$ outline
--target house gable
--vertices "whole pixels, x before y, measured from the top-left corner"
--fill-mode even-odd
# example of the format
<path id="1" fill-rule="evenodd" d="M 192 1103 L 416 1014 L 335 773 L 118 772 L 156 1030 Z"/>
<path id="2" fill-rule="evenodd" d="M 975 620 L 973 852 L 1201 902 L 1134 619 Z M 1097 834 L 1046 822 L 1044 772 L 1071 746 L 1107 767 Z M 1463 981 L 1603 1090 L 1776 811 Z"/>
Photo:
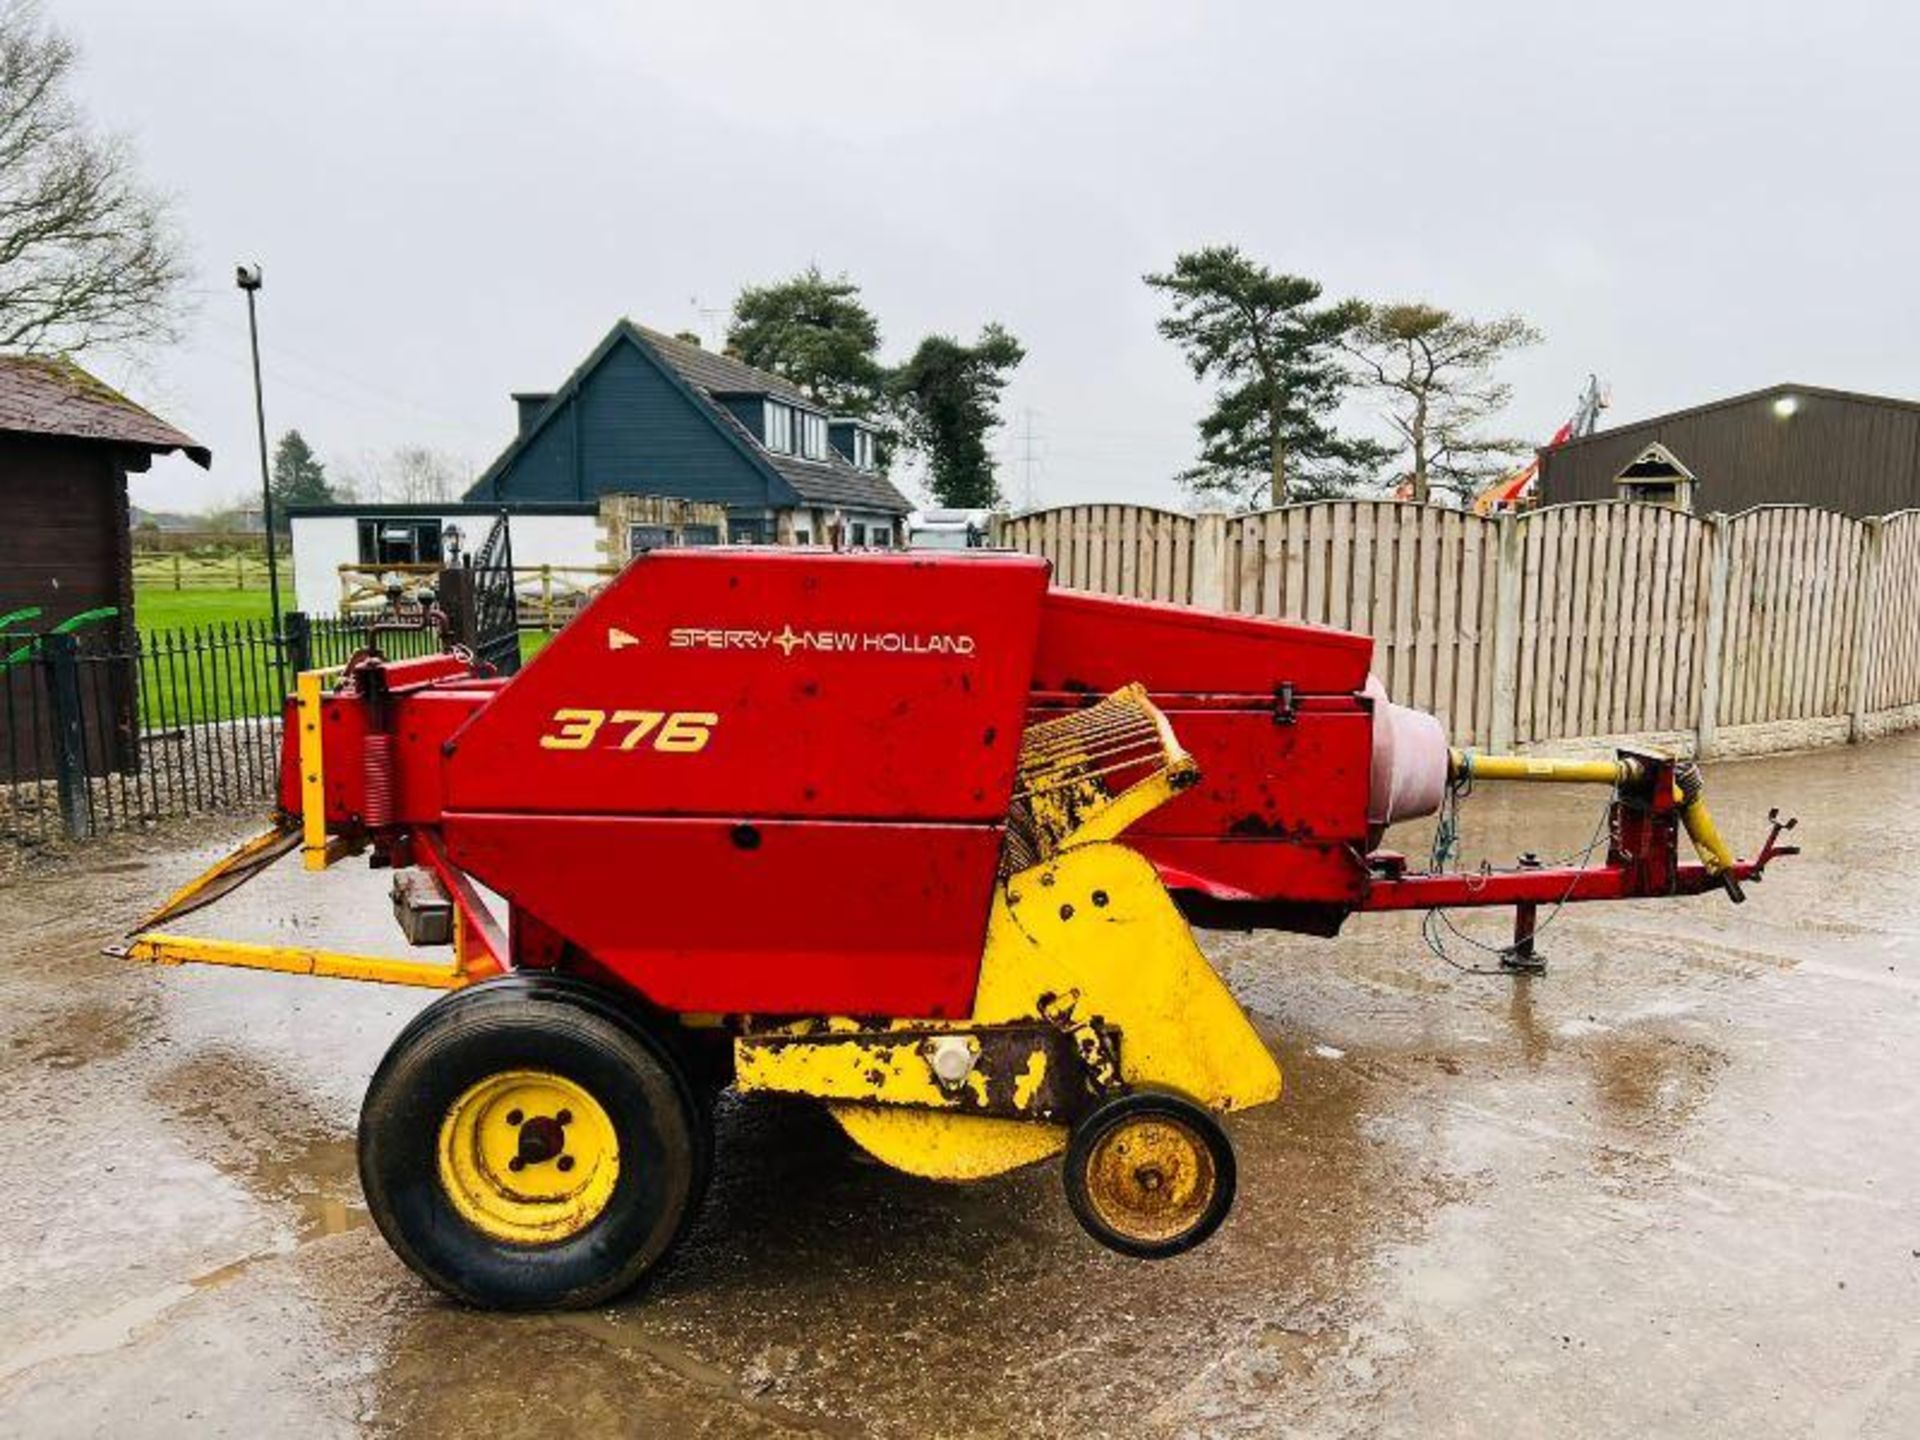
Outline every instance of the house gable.
<path id="1" fill-rule="evenodd" d="M 622 321 L 467 493 L 468 500 L 551 501 L 590 499 L 606 493 L 662 494 L 750 509 L 789 505 L 796 499 L 789 484 L 756 452 L 750 440 L 703 398 L 671 367 L 665 364 Z"/>

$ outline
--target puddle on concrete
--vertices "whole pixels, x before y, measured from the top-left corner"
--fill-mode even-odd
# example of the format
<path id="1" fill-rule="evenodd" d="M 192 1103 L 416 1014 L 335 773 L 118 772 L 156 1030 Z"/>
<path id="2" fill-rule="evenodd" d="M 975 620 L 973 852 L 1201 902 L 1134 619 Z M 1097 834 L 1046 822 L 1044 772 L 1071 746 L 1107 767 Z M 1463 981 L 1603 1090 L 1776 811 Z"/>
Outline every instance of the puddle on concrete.
<path id="1" fill-rule="evenodd" d="M 322 1113 L 283 1075 L 251 1054 L 231 1048 L 204 1051 L 167 1072 L 150 1090 L 179 1123 L 195 1131 L 192 1149 L 267 1205 L 281 1209 L 299 1242 L 371 1225 L 359 1191 L 355 1139 Z"/>

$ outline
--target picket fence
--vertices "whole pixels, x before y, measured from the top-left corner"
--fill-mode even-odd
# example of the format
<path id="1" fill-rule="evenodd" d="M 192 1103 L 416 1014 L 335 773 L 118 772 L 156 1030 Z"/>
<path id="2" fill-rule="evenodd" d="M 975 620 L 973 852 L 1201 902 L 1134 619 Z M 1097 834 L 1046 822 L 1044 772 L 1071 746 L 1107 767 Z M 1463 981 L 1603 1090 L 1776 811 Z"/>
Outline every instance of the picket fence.
<path id="1" fill-rule="evenodd" d="M 1376 644 L 1374 667 L 1395 698 L 1438 714 L 1458 743 L 1500 749 L 1641 736 L 1699 754 L 1752 752 L 1842 741 L 1920 723 L 1920 510 L 1863 520 L 1805 506 L 1779 506 L 1708 517 L 1624 501 L 1569 504 L 1496 519 L 1396 501 L 1317 502 L 1237 515 L 1118 505 L 1069 506 L 996 519 L 993 543 L 1048 557 L 1061 586 L 1327 624 L 1371 634 Z"/>

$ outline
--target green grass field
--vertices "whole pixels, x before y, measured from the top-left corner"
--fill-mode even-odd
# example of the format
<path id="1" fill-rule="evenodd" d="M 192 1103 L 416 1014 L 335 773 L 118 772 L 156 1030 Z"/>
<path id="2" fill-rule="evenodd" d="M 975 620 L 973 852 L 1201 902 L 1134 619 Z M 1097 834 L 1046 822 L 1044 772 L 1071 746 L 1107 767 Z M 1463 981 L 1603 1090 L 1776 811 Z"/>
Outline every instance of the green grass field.
<path id="1" fill-rule="evenodd" d="M 151 588 L 135 586 L 135 610 L 136 627 L 145 632 L 163 631 L 248 620 L 268 621 L 271 615 L 267 588 L 232 590 Z M 281 588 L 283 610 L 293 607 L 291 583 L 283 581 Z"/>
<path id="2" fill-rule="evenodd" d="M 273 675 L 259 663 L 262 653 L 251 647 L 218 650 L 195 662 L 169 652 L 186 643 L 186 632 L 238 622 L 259 622 L 263 631 L 271 616 L 265 588 L 239 590 L 135 588 L 135 621 L 149 648 L 149 660 L 143 665 L 143 705 L 149 707 L 148 724 L 160 725 L 271 714 L 279 707 Z M 519 636 L 522 659 L 530 658 L 553 637 L 545 633 L 527 630 Z M 283 613 L 294 608 L 290 585 L 282 583 Z"/>

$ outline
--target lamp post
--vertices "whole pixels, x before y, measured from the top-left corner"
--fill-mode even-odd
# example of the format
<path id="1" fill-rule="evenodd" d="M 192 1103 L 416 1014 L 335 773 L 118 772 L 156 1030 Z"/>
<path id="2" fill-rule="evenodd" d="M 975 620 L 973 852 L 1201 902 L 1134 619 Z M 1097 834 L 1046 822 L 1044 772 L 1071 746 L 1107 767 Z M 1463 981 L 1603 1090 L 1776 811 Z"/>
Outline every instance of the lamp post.
<path id="1" fill-rule="evenodd" d="M 272 632 L 277 645 L 282 637 L 282 623 L 278 585 L 273 506 L 262 385 L 255 296 L 262 284 L 261 266 L 243 264 L 236 267 L 236 284 L 246 295 L 249 325 L 259 453 Z"/>

